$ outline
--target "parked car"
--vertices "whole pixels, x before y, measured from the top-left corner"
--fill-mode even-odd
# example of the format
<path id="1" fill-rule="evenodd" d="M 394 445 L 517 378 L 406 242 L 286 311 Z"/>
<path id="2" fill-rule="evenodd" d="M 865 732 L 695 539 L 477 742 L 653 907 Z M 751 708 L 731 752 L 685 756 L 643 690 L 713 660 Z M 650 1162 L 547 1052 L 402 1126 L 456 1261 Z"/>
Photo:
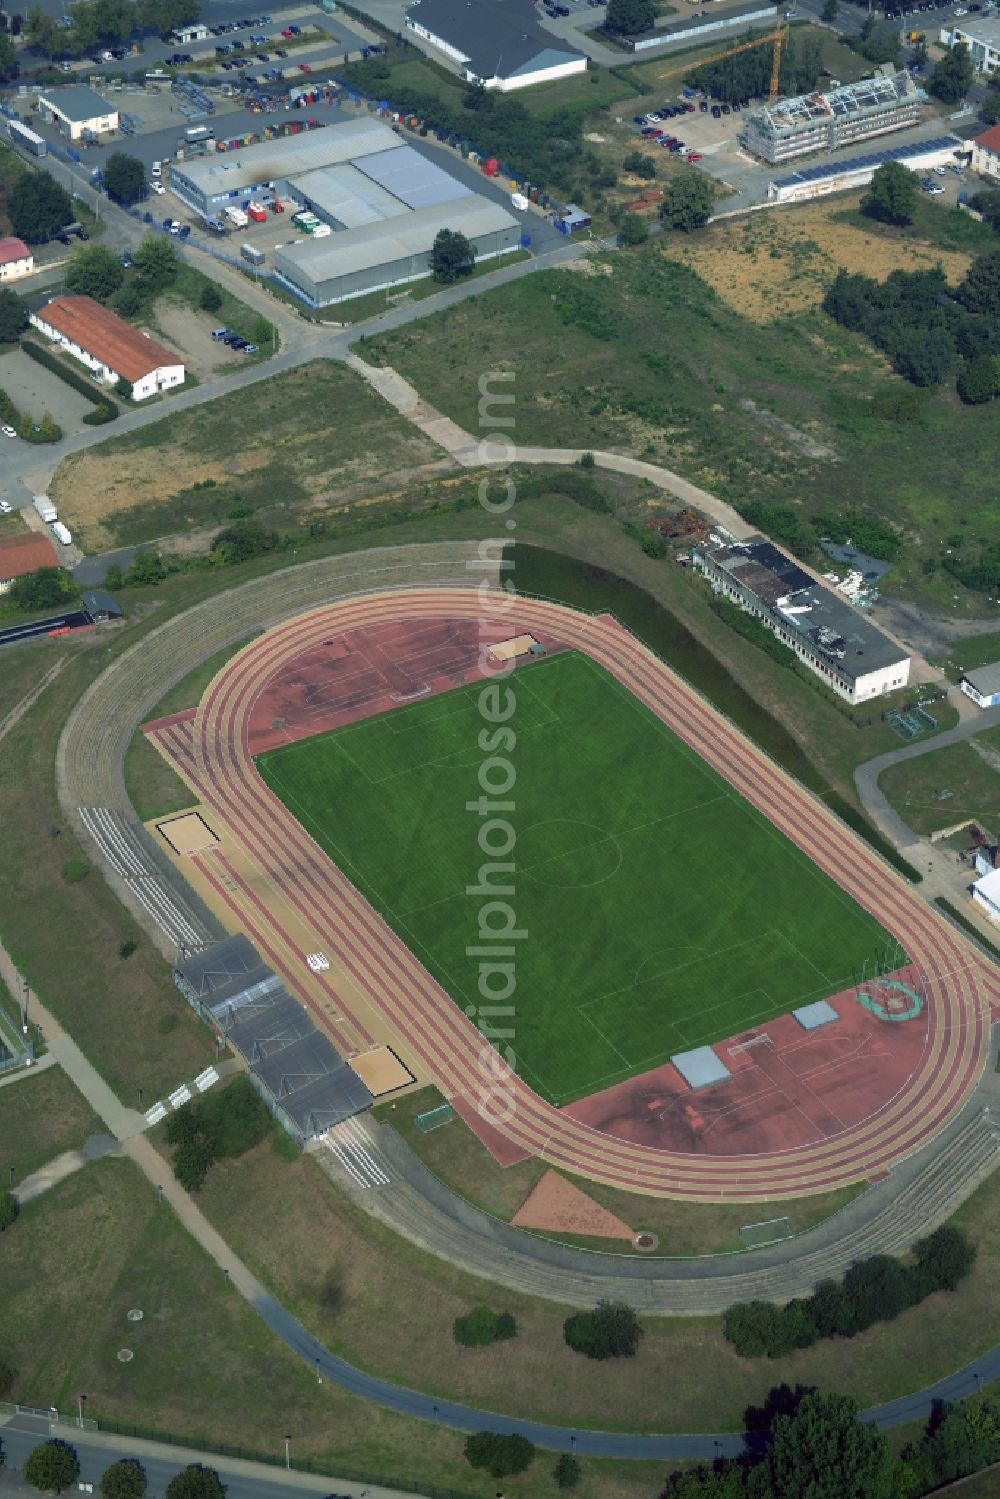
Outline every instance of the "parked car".
<path id="1" fill-rule="evenodd" d="M 252 343 L 245 343 L 242 350 L 245 354 L 252 354 L 259 351 L 259 346 Z"/>
<path id="2" fill-rule="evenodd" d="M 159 179 L 162 174 L 162 164 L 158 159 L 152 163 L 151 170 L 151 177 L 154 179 Z"/>
<path id="3" fill-rule="evenodd" d="M 154 194 L 163 195 L 165 194 L 165 188 L 161 182 L 157 180 L 153 180 L 150 185 L 151 189 Z"/>
<path id="4" fill-rule="evenodd" d="M 229 328 L 222 326 L 212 330 L 211 338 L 215 341 L 223 340 L 230 332 Z"/>
<path id="5" fill-rule="evenodd" d="M 299 71 L 305 74 L 311 73 L 311 66 L 306 62 L 299 62 Z"/>
<path id="6" fill-rule="evenodd" d="M 172 221 L 169 217 L 163 219 L 161 225 L 162 229 L 169 232 Z"/>
<path id="7" fill-rule="evenodd" d="M 16 438 L 18 435 L 15 428 L 9 425 L 2 425 L 0 428 L 0 433 L 6 437 L 11 438 Z"/>
<path id="8" fill-rule="evenodd" d="M 935 165 L 931 167 L 931 171 L 938 175 L 942 176 L 946 175 L 946 168 L 942 165 Z"/>
<path id="9" fill-rule="evenodd" d="M 127 269 L 131 267 L 133 263 L 132 257 L 129 249 L 124 249 L 121 255 L 121 264 L 123 268 Z"/>
<path id="10" fill-rule="evenodd" d="M 9 502 L 4 499 L 0 499 L 0 514 L 11 514 L 13 508 Z"/>
<path id="11" fill-rule="evenodd" d="M 695 151 L 690 151 L 686 159 L 690 162 L 697 162 L 703 159 L 702 153 Z"/>
<path id="12" fill-rule="evenodd" d="M 282 59 L 286 59 L 288 56 L 287 50 L 279 48 L 275 48 L 275 56 Z"/>
<path id="13" fill-rule="evenodd" d="M 173 235 L 180 235 L 181 226 L 180 221 L 174 220 L 168 221 L 169 227 L 169 232 Z"/>
<path id="14" fill-rule="evenodd" d="M 179 237 L 182 241 L 189 237 L 191 230 L 191 225 L 185 224 L 179 229 Z"/>

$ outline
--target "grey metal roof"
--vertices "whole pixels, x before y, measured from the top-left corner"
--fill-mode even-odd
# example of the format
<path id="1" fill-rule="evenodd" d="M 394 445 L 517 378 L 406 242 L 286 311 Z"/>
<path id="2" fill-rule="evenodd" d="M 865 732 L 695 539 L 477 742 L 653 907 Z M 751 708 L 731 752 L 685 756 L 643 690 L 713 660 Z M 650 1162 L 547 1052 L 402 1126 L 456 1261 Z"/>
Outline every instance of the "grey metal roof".
<path id="1" fill-rule="evenodd" d="M 84 610 L 93 617 L 99 614 L 107 614 L 113 617 L 121 617 L 124 613 L 121 607 L 110 593 L 102 590 L 90 590 L 83 593 L 82 598 Z"/>
<path id="2" fill-rule="evenodd" d="M 351 164 L 345 163 L 315 170 L 294 178 L 294 190 L 347 229 L 393 217 L 400 213 L 401 205 L 398 199 Z"/>
<path id="3" fill-rule="evenodd" d="M 307 1139 L 371 1105 L 372 1095 L 327 1036 L 316 1027 L 308 1011 L 261 959 L 250 940 L 238 933 L 211 947 L 177 961 L 175 973 L 209 1013 L 264 1089 Z"/>
<path id="4" fill-rule="evenodd" d="M 1000 662 L 994 662 L 974 669 L 964 673 L 964 677 L 975 689 L 981 696 L 992 696 L 1000 691 Z"/>
<path id="5" fill-rule="evenodd" d="M 91 119 L 117 113 L 117 107 L 88 85 L 76 84 L 57 88 L 40 96 L 39 103 L 52 109 L 74 123 L 83 123 Z"/>
<path id="6" fill-rule="evenodd" d="M 539 26 L 532 0 L 418 0 L 406 13 L 407 24 L 416 24 L 463 53 L 474 74 L 483 79 L 513 77 L 583 58 L 583 54 L 569 46 L 556 46 L 552 35 Z"/>
<path id="7" fill-rule="evenodd" d="M 448 173 L 421 155 L 410 146 L 397 144 L 396 148 L 367 156 L 357 164 L 359 171 L 392 194 L 397 201 L 414 210 L 454 201 L 471 194 L 471 190 Z"/>
<path id="8" fill-rule="evenodd" d="M 305 173 L 389 149 L 399 144 L 399 139 L 390 127 L 379 121 L 363 119 L 344 123 L 186 161 L 177 170 L 207 196 L 239 191 L 241 186 L 294 178 Z"/>
<path id="9" fill-rule="evenodd" d="M 304 275 L 317 284 L 381 265 L 386 265 L 429 252 L 437 234 L 443 227 L 457 230 L 471 238 L 520 227 L 516 219 L 497 203 L 473 194 L 452 203 L 426 208 L 385 221 L 368 224 L 317 240 L 308 239 L 276 248 L 273 261 L 277 269 Z"/>
<path id="10" fill-rule="evenodd" d="M 908 659 L 908 654 L 838 594 L 820 584 L 770 542 L 761 536 L 707 552 L 713 563 L 762 602 L 772 616 L 777 616 L 786 628 L 794 631 L 841 674 L 853 680 Z"/>

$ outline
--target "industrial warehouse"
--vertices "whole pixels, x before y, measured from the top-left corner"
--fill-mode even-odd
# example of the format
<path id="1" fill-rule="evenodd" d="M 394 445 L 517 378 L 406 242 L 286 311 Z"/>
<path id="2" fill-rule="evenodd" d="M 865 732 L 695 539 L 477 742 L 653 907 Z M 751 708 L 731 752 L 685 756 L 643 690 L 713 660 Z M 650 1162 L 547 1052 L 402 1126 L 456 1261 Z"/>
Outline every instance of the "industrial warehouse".
<path id="1" fill-rule="evenodd" d="M 385 123 L 361 120 L 176 164 L 171 175 L 172 191 L 208 221 L 256 205 L 284 209 L 291 238 L 273 250 L 274 276 L 311 306 L 321 306 L 428 276 L 433 242 L 442 228 L 461 232 L 468 238 L 478 259 L 516 251 L 521 241 L 520 223 L 502 205 L 471 190 L 404 142 Z"/>
<path id="2" fill-rule="evenodd" d="M 875 76 L 825 93 L 816 92 L 768 104 L 745 115 L 741 143 L 750 154 L 769 163 L 781 163 L 800 155 L 833 150 L 919 123 L 920 91 L 907 71 L 896 71 L 890 63 L 878 68 Z"/>
<path id="3" fill-rule="evenodd" d="M 708 577 L 714 590 L 761 621 L 840 696 L 855 704 L 907 685 L 910 662 L 908 655 L 841 595 L 818 582 L 764 537 L 756 536 L 746 541 L 714 548 L 692 547 L 691 558 L 696 568 Z"/>

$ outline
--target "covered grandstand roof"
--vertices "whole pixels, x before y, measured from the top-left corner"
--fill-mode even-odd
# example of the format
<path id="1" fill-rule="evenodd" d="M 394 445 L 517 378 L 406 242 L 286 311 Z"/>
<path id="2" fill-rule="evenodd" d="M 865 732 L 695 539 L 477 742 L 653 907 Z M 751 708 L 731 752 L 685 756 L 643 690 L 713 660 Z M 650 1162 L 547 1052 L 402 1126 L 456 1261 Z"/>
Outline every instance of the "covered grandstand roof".
<path id="1" fill-rule="evenodd" d="M 239 1053 L 261 1088 L 306 1140 L 368 1107 L 372 1101 L 372 1094 L 313 1020 L 302 1003 L 291 994 L 280 977 L 265 964 L 246 936 L 236 935 L 177 962 L 174 973 L 179 987 L 199 1004 Z"/>

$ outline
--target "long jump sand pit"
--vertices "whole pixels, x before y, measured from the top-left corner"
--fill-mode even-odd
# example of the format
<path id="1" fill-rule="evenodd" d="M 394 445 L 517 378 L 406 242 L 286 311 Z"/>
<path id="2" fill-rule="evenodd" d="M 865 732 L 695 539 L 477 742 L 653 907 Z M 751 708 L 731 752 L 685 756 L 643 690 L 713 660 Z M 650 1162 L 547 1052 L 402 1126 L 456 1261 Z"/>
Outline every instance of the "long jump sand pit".
<path id="1" fill-rule="evenodd" d="M 349 1064 L 352 1069 L 365 1084 L 373 1097 L 379 1098 L 415 1083 L 414 1075 L 390 1047 L 380 1046 L 348 1058 Z"/>

